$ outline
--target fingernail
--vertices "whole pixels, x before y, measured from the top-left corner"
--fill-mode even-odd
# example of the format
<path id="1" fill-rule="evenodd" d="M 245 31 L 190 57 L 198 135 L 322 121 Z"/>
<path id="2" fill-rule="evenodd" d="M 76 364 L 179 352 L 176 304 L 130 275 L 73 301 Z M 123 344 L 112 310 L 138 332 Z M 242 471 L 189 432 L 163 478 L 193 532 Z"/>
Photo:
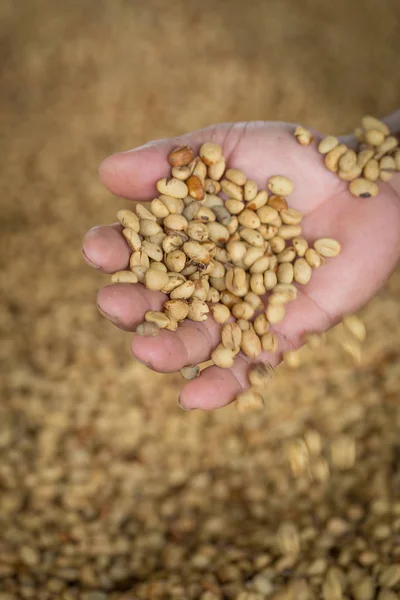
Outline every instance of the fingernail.
<path id="1" fill-rule="evenodd" d="M 190 408 L 188 408 L 182 405 L 180 401 L 180 398 L 178 398 L 178 406 L 182 409 L 186 411 L 196 410 L 196 407 Z"/>
<path id="2" fill-rule="evenodd" d="M 82 254 L 86 262 L 92 267 L 96 269 L 101 269 L 101 266 L 98 265 L 92 262 L 88 257 L 85 252 L 83 248 L 82 249 Z"/>
<path id="3" fill-rule="evenodd" d="M 101 315 L 103 316 L 109 320 L 113 323 L 117 325 L 121 324 L 120 323 L 120 321 L 118 317 L 110 314 L 101 309 L 101 308 L 97 303 L 97 308 Z"/>

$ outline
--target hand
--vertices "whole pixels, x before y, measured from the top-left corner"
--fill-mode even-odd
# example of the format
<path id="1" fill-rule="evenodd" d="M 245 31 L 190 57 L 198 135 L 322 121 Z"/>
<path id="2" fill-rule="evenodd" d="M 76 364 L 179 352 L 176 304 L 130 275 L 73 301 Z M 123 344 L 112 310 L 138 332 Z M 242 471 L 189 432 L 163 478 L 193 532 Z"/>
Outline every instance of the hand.
<path id="1" fill-rule="evenodd" d="M 307 331 L 322 332 L 338 322 L 344 314 L 357 310 L 374 295 L 390 275 L 400 255 L 400 203 L 398 174 L 388 183 L 381 182 L 379 196 L 369 199 L 355 198 L 348 191 L 348 184 L 327 170 L 315 144 L 305 147 L 300 146 L 293 136 L 294 126 L 286 124 L 255 122 L 249 123 L 223 124 L 174 139 L 153 142 L 130 152 L 112 155 L 103 162 L 100 168 L 100 178 L 110 191 L 120 196 L 140 201 L 152 200 L 156 195 L 155 182 L 168 174 L 167 155 L 172 148 L 185 142 L 197 150 L 203 141 L 214 141 L 222 145 L 228 166 L 240 168 L 264 190 L 268 177 L 275 174 L 285 175 L 293 181 L 295 190 L 288 200 L 289 206 L 300 210 L 304 214 L 303 235 L 311 242 L 320 237 L 333 237 L 341 243 L 342 251 L 338 257 L 326 260 L 326 264 L 315 271 L 309 284 L 302 288 L 296 301 L 288 305 L 286 318 L 273 328 L 279 339 L 279 352 L 299 347 Z M 212 350 L 220 341 L 220 327 L 209 317 L 204 323 L 186 321 L 176 332 L 162 330 L 156 338 L 133 336 L 132 355 L 152 369 L 161 372 L 174 372 L 188 364 L 196 364 L 208 360 Z M 213 409 L 227 405 L 247 386 L 248 359 L 238 354 L 233 368 L 227 371 L 214 366 L 204 369 L 200 377 L 187 383 L 181 392 L 180 403 L 184 408 Z M 122 329 L 132 331 L 143 321 L 146 310 L 160 310 L 165 299 L 163 293 L 147 291 L 141 284 L 114 284 L 99 290 L 98 306 L 101 313 Z M 90 264 L 108 273 L 127 268 L 130 252 L 118 225 L 94 227 L 85 236 L 83 246 L 84 255 Z M 282 354 L 264 354 L 259 359 L 277 366 Z M 351 137 L 345 140 L 351 145 Z"/>

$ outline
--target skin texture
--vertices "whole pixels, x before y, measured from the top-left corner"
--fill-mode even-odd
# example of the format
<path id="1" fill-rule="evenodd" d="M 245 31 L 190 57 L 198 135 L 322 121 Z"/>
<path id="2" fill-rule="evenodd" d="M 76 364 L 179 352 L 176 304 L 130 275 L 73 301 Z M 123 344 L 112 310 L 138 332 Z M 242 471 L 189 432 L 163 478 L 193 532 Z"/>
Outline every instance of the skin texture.
<path id="1" fill-rule="evenodd" d="M 315 144 L 305 147 L 300 146 L 293 137 L 294 125 L 279 123 L 251 122 L 218 125 L 174 139 L 156 141 L 131 151 L 112 155 L 100 164 L 99 175 L 102 182 L 113 194 L 143 202 L 155 198 L 155 182 L 168 172 L 167 155 L 172 148 L 185 143 L 190 144 L 196 152 L 203 141 L 214 141 L 222 145 L 228 167 L 241 169 L 264 190 L 268 178 L 275 174 L 286 175 L 294 182 L 294 192 L 288 198 L 289 206 L 300 210 L 304 215 L 303 234 L 310 243 L 320 237 L 332 237 L 340 241 L 343 250 L 337 258 L 327 259 L 324 266 L 314 271 L 311 282 L 301 290 L 296 301 L 288 305 L 285 320 L 272 328 L 279 337 L 279 354 L 263 354 L 258 360 L 268 361 L 275 367 L 281 360 L 281 352 L 300 346 L 307 331 L 323 332 L 340 320 L 343 315 L 357 310 L 379 290 L 395 267 L 400 255 L 400 175 L 396 174 L 389 183 L 381 182 L 378 197 L 371 199 L 354 198 L 348 191 L 348 185 L 326 169 Z M 136 358 L 154 370 L 161 372 L 174 372 L 188 364 L 195 364 L 208 360 L 213 349 L 220 341 L 220 327 L 209 317 L 204 323 L 187 322 L 175 332 L 162 331 L 156 338 L 133 337 L 131 351 Z M 247 375 L 249 360 L 239 354 L 232 369 L 226 370 L 213 366 L 203 370 L 200 377 L 185 384 L 180 396 L 181 407 L 188 409 L 199 408 L 208 410 L 222 407 L 231 402 L 248 384 Z M 99 311 L 119 328 L 131 331 L 142 321 L 147 310 L 159 310 L 166 298 L 162 293 L 148 291 L 140 284 L 113 284 L 100 289 L 97 300 Z M 89 264 L 108 273 L 127 268 L 130 252 L 118 225 L 93 227 L 84 237 L 83 254 Z M 343 140 L 350 145 L 355 142 L 350 136 Z M 317 142 L 321 136 L 313 131 Z"/>

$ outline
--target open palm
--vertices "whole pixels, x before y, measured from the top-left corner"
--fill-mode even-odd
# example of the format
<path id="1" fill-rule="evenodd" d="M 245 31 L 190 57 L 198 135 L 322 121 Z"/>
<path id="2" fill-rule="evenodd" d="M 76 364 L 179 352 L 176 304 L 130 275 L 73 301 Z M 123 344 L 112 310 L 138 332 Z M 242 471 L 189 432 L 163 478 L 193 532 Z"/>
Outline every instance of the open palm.
<path id="1" fill-rule="evenodd" d="M 389 183 L 380 183 L 380 192 L 375 199 L 354 198 L 348 191 L 348 184 L 327 170 L 314 144 L 306 147 L 300 146 L 293 136 L 294 126 L 278 123 L 251 122 L 219 125 L 171 140 L 156 141 L 130 152 L 113 155 L 105 160 L 100 167 L 100 178 L 109 190 L 120 196 L 141 201 L 152 200 L 156 195 L 155 182 L 168 173 L 167 154 L 173 148 L 183 143 L 190 144 L 196 151 L 205 140 L 221 143 L 228 167 L 240 168 L 263 189 L 270 175 L 285 175 L 293 181 L 295 190 L 289 198 L 289 205 L 303 212 L 303 235 L 311 242 L 320 237 L 333 237 L 341 243 L 342 251 L 339 257 L 327 260 L 323 267 L 315 271 L 309 284 L 302 288 L 295 302 L 288 305 L 285 319 L 273 328 L 279 339 L 279 354 L 264 354 L 257 359 L 276 365 L 281 357 L 281 352 L 300 346 L 306 331 L 325 331 L 347 313 L 358 309 L 381 287 L 395 266 L 400 254 L 400 204 L 398 175 Z M 220 340 L 220 328 L 210 316 L 204 323 L 186 321 L 174 332 L 162 330 L 156 338 L 133 336 L 132 354 L 157 372 L 176 372 L 185 365 L 207 361 Z M 212 409 L 227 405 L 247 386 L 248 358 L 238 354 L 232 369 L 226 370 L 213 366 L 203 370 L 199 378 L 187 383 L 181 393 L 180 402 L 184 408 Z M 140 284 L 114 284 L 99 290 L 98 305 L 101 312 L 121 329 L 133 331 L 147 310 L 160 310 L 166 297 L 161 293 L 148 291 Z M 89 263 L 108 273 L 127 268 L 130 254 L 119 225 L 95 227 L 86 234 L 83 246 L 84 254 Z"/>

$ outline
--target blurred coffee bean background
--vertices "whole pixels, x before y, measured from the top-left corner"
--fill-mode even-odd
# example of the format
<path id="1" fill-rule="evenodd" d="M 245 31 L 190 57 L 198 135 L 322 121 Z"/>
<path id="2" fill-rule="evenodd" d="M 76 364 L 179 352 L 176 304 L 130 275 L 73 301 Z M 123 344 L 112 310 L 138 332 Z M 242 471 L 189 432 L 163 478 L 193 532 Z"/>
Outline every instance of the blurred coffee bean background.
<path id="1" fill-rule="evenodd" d="M 151 139 L 172 136 L 218 122 L 237 120 L 285 120 L 340 134 L 350 131 L 364 113 L 384 116 L 400 107 L 400 8 L 397 0 L 352 2 L 316 0 L 222 1 L 38 0 L 34 2 L 3 0 L 0 5 L 1 230 L 0 247 L 1 288 L 0 479 L 0 600 L 71 600 L 196 599 L 207 600 L 318 599 L 394 600 L 400 593 L 400 423 L 399 396 L 400 272 L 395 273 L 383 291 L 361 312 L 368 330 L 361 366 L 354 366 L 335 342 L 311 355 L 297 371 L 281 368 L 275 378 L 264 414 L 238 416 L 233 405 L 216 413 L 184 412 L 177 405 L 181 376 L 153 374 L 129 356 L 129 334 L 116 330 L 96 312 L 95 291 L 109 279 L 85 265 L 80 252 L 81 236 L 94 224 L 113 222 L 117 210 L 128 203 L 111 196 L 97 181 L 97 165 L 107 154 L 139 145 Z"/>

